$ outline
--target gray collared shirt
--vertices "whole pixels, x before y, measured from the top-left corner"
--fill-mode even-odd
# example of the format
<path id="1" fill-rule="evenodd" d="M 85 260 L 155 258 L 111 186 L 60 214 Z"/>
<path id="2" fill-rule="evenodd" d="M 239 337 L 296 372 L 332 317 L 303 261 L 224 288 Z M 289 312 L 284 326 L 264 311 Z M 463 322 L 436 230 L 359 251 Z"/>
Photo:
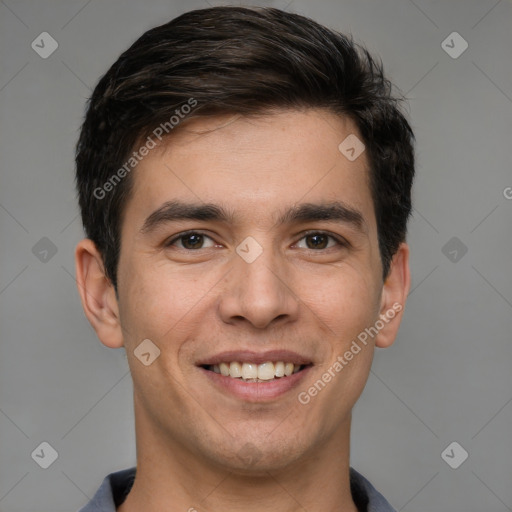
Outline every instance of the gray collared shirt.
<path id="1" fill-rule="evenodd" d="M 135 477 L 136 468 L 132 467 L 124 470 L 112 473 L 105 477 L 100 487 L 92 499 L 85 507 L 81 508 L 78 512 L 116 512 L 116 508 L 125 500 L 133 484 Z M 352 468 L 350 468 L 350 481 L 351 493 L 354 501 L 360 512 L 396 512 L 387 501 L 373 486 L 368 480 Z"/>

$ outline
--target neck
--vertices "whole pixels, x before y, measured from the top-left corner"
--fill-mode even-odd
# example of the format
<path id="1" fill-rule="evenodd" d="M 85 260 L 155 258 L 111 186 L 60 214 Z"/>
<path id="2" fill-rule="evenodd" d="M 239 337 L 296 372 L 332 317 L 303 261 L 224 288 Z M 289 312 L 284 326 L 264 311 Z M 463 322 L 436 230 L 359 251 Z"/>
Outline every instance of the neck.
<path id="1" fill-rule="evenodd" d="M 146 422 L 143 416 L 136 413 L 137 451 L 137 470 L 134 484 L 124 503 L 118 508 L 118 512 L 136 512 L 142 510 L 149 512 L 165 511 L 212 512 L 235 512 L 243 508 L 245 512 L 260 512 L 264 510 L 279 510 L 284 512 L 323 511 L 357 512 L 350 490 L 349 471 L 350 418 L 331 438 L 292 464 L 279 470 L 263 469 L 253 473 L 241 474 L 206 460 L 186 449 L 181 443 L 171 441 Z"/>

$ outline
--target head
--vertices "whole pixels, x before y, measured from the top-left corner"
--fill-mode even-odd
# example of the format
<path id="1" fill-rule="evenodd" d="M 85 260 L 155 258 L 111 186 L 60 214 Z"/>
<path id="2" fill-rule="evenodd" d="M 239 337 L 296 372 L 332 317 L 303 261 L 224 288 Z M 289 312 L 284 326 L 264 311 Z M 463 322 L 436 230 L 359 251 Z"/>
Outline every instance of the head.
<path id="1" fill-rule="evenodd" d="M 213 461 L 237 467 L 235 452 L 248 443 L 260 452 L 262 468 L 299 459 L 349 421 L 350 411 L 366 383 L 374 346 L 388 347 L 395 338 L 409 286 L 406 228 L 411 209 L 411 189 L 414 173 L 413 134 L 379 62 L 349 38 L 303 17 L 274 9 L 220 7 L 189 12 L 144 34 L 122 55 L 99 81 L 90 100 L 77 147 L 77 185 L 82 218 L 87 237 L 77 248 L 77 276 L 84 309 L 103 344 L 126 348 L 134 381 L 136 408 L 147 431 L 158 432 Z M 248 395 L 241 410 L 232 394 L 224 395 L 206 374 L 214 363 L 237 348 L 251 356 L 266 351 L 295 350 L 297 356 L 275 354 L 275 358 L 304 358 L 302 384 L 310 386 L 330 370 L 332 384 L 301 402 L 289 395 L 259 400 Z M 133 352 L 147 338 L 161 353 L 149 366 L 142 365 Z M 384 324 L 354 350 L 353 340 L 378 321 Z M 332 369 L 339 357 L 352 349 L 353 356 L 341 370 Z M 343 141 L 350 136 L 359 156 L 349 159 Z M 174 236 L 185 231 L 195 231 L 185 239 Z M 393 316 L 384 322 L 382 315 L 393 309 Z"/>

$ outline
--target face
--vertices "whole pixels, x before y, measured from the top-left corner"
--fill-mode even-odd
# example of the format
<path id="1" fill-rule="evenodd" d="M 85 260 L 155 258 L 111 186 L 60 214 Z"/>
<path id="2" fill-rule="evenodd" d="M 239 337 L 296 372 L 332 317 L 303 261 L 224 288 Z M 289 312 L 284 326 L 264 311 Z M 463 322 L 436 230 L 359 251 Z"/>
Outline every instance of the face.
<path id="1" fill-rule="evenodd" d="M 357 339 L 398 301 L 403 303 L 408 283 L 404 276 L 404 259 L 393 265 L 389 280 L 383 284 L 375 215 L 369 187 L 368 162 L 364 152 L 352 162 L 337 148 L 349 134 L 359 135 L 351 121 L 317 110 L 303 112 L 284 112 L 255 119 L 230 117 L 191 121 L 161 147 L 150 152 L 133 172 L 134 188 L 123 217 L 118 275 L 118 295 L 114 309 L 133 378 L 137 429 L 145 429 L 147 436 L 163 436 L 173 448 L 229 470 L 245 471 L 249 464 L 260 470 L 276 469 L 307 458 L 320 451 L 349 430 L 351 410 L 367 381 L 374 347 L 392 343 L 399 322 L 397 309 L 375 336 Z M 133 354 L 143 340 L 151 340 L 161 353 L 147 366 Z M 113 347 L 108 335 L 97 329 L 101 340 Z"/>

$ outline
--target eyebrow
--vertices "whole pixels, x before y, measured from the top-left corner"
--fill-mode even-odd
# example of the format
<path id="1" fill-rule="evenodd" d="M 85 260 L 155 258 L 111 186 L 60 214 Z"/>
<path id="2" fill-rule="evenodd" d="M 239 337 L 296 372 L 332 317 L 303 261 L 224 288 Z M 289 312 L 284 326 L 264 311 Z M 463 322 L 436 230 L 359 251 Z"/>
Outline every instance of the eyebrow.
<path id="1" fill-rule="evenodd" d="M 139 232 L 146 234 L 166 223 L 181 220 L 216 221 L 227 223 L 233 223 L 235 216 L 234 212 L 227 210 L 221 206 L 211 203 L 187 203 L 179 200 L 167 201 L 148 216 Z M 340 201 L 334 201 L 327 203 L 303 203 L 299 205 L 295 205 L 279 215 L 276 221 L 276 225 L 290 224 L 302 222 L 329 221 L 335 221 L 351 225 L 357 232 L 367 232 L 367 225 L 362 212 Z"/>

